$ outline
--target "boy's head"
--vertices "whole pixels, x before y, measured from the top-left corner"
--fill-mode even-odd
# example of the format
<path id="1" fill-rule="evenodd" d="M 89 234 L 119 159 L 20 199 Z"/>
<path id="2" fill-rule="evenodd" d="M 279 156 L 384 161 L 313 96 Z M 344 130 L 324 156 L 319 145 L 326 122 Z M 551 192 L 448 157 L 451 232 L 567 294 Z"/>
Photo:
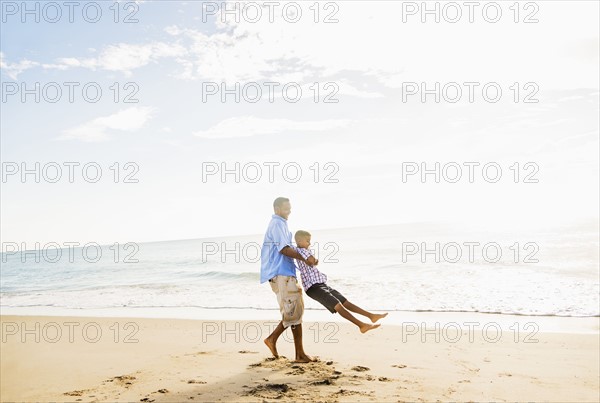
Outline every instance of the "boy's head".
<path id="1" fill-rule="evenodd" d="M 296 244 L 298 247 L 307 249 L 310 245 L 311 238 L 311 234 L 309 232 L 302 230 L 298 230 L 295 234 L 295 238 Z"/>

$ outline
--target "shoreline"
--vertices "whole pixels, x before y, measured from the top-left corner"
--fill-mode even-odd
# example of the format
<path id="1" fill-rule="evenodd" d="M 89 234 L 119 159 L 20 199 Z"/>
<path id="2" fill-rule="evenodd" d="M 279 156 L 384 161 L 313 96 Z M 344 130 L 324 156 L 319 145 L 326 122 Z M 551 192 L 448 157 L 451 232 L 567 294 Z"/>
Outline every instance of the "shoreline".
<path id="1" fill-rule="evenodd" d="M 462 326 L 469 322 L 497 324 L 503 331 L 508 331 L 515 326 L 522 328 L 529 323 L 534 323 L 539 332 L 556 333 L 600 334 L 600 316 L 586 317 L 553 316 L 470 312 L 435 312 L 413 311 L 390 311 L 385 324 L 398 326 L 414 323 L 433 327 L 437 324 L 442 327 L 457 323 Z M 280 316 L 278 309 L 270 309 L 196 308 L 183 307 L 145 308 L 126 307 L 120 308 L 110 308 L 80 309 L 49 307 L 0 307 L 0 316 L 73 317 L 170 319 L 191 320 L 217 320 L 232 321 L 241 319 L 250 320 L 277 321 Z M 339 314 L 332 314 L 324 309 L 306 309 L 303 317 L 303 321 L 347 323 Z"/>

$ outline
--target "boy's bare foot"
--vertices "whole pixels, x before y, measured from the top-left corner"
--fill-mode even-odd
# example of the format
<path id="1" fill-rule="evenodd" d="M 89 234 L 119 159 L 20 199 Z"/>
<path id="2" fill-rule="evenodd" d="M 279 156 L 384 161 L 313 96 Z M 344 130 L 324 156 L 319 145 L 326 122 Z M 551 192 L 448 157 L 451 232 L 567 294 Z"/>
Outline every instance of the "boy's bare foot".
<path id="1" fill-rule="evenodd" d="M 263 340 L 265 341 L 264 342 L 270 350 L 275 358 L 278 358 L 279 356 L 276 347 L 275 343 L 274 343 L 268 338 L 267 338 Z"/>
<path id="2" fill-rule="evenodd" d="M 372 314 L 372 316 L 370 318 L 371 322 L 374 323 L 378 321 L 380 319 L 384 318 L 389 314 L 387 313 L 383 314 Z"/>
<path id="3" fill-rule="evenodd" d="M 318 361 L 318 359 L 311 357 L 305 354 L 303 355 L 295 357 L 297 358 L 292 362 L 297 363 L 305 363 Z"/>
<path id="4" fill-rule="evenodd" d="M 379 324 L 369 324 L 363 323 L 363 325 L 360 325 L 359 328 L 361 332 L 362 333 L 366 333 L 367 331 L 375 329 L 379 327 L 381 325 Z"/>

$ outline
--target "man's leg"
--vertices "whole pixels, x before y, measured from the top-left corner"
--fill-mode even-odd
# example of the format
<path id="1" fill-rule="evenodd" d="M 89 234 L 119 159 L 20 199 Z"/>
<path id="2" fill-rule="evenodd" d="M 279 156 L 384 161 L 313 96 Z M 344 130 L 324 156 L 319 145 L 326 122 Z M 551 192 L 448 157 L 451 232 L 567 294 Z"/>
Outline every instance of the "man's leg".
<path id="1" fill-rule="evenodd" d="M 308 362 L 315 361 L 312 357 L 308 356 L 304 351 L 303 347 L 302 334 L 302 324 L 294 325 L 291 326 L 294 339 L 295 348 L 296 362 L 304 363 Z M 285 329 L 283 326 L 283 322 L 280 322 L 274 330 L 264 341 L 271 351 L 274 357 L 279 357 L 276 347 L 276 343 L 279 337 Z"/>
<path id="2" fill-rule="evenodd" d="M 276 328 L 273 331 L 264 341 L 264 342 L 270 350 L 275 358 L 279 357 L 276 346 L 277 341 L 281 334 L 284 332 L 285 328 L 283 325 L 283 321 L 280 321 Z M 283 318 L 283 304 L 282 300 L 283 296 L 281 293 L 280 283 L 282 282 L 281 276 L 276 276 L 269 280 L 269 283 L 273 292 L 275 293 L 282 316 Z"/>
<path id="3" fill-rule="evenodd" d="M 276 345 L 278 339 L 285 329 L 281 320 L 278 325 L 273 331 L 264 341 L 264 342 L 268 347 L 272 353 L 275 358 L 279 357 L 277 352 Z"/>
<path id="4" fill-rule="evenodd" d="M 295 362 L 300 363 L 308 363 L 306 362 L 317 361 L 305 353 L 303 346 L 303 338 L 301 321 L 304 311 L 304 305 L 302 289 L 299 285 L 296 278 L 292 276 L 288 281 L 294 283 L 296 290 L 293 294 L 295 303 L 293 313 L 290 317 L 290 321 L 297 322 L 301 322 L 296 325 L 291 325 L 295 348 Z"/>
<path id="5" fill-rule="evenodd" d="M 359 327 L 362 334 L 368 331 L 376 328 L 380 326 L 380 324 L 376 324 L 374 325 L 362 322 L 353 316 L 349 311 L 345 309 L 342 303 L 338 303 L 335 307 L 335 309 L 341 316 L 350 321 Z"/>
<path id="6" fill-rule="evenodd" d="M 387 313 L 383 314 L 375 314 L 367 311 L 351 303 L 350 301 L 346 300 L 343 304 L 344 307 L 348 310 L 359 314 L 369 318 L 371 321 L 373 323 L 387 316 Z"/>
<path id="7" fill-rule="evenodd" d="M 305 363 L 313 361 L 317 361 L 305 353 L 303 348 L 302 333 L 302 324 L 297 325 L 293 325 L 291 326 L 294 339 L 296 357 L 295 362 L 301 363 Z"/>

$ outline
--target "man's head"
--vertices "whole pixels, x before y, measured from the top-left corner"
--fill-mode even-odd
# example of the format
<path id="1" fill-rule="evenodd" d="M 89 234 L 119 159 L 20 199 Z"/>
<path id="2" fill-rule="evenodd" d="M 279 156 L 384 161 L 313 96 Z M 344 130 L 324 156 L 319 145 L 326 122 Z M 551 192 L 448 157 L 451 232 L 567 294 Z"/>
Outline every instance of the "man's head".
<path id="1" fill-rule="evenodd" d="M 296 244 L 298 247 L 307 249 L 310 245 L 311 238 L 311 234 L 309 232 L 302 230 L 298 230 L 295 234 L 295 238 Z"/>
<path id="2" fill-rule="evenodd" d="M 288 198 L 280 197 L 279 197 L 274 200 L 273 204 L 274 212 L 279 216 L 287 220 L 288 217 L 291 212 L 291 206 L 290 202 Z"/>

